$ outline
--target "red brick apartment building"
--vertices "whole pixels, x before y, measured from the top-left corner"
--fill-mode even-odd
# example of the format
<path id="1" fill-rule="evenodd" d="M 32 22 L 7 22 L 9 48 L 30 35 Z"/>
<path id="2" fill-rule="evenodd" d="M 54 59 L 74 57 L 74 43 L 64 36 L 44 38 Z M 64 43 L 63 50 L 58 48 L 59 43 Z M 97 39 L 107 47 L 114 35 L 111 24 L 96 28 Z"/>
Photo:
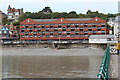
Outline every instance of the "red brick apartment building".
<path id="1" fill-rule="evenodd" d="M 27 41 L 34 41 L 32 42 L 37 41 L 39 42 L 44 41 L 48 42 L 59 41 L 68 41 L 72 42 L 73 41 L 77 41 L 81 42 L 88 41 L 90 35 L 103 35 L 107 34 L 106 23 L 106 21 L 98 17 L 94 17 L 96 18 L 73 18 L 67 19 L 63 18 L 57 19 L 31 19 L 29 18 L 25 20 L 20 23 L 20 40 Z"/>

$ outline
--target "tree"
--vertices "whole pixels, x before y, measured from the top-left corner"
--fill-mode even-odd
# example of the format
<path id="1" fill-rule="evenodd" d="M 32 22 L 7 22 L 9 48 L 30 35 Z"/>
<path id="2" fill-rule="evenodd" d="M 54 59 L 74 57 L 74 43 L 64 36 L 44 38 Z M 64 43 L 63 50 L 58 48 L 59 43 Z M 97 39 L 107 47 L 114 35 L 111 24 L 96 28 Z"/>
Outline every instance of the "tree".
<path id="1" fill-rule="evenodd" d="M 50 7 L 47 7 L 43 8 L 44 9 L 40 12 L 47 13 L 52 13 L 52 9 L 51 11 Z"/>
<path id="2" fill-rule="evenodd" d="M 18 21 L 14 22 L 13 23 L 14 26 L 19 26 L 20 24 L 20 22 Z"/>
<path id="3" fill-rule="evenodd" d="M 91 10 L 88 10 L 86 13 L 87 16 L 90 12 L 91 14 Z"/>
<path id="4" fill-rule="evenodd" d="M 78 14 L 74 11 L 70 11 L 72 12 L 69 12 L 69 14 Z"/>

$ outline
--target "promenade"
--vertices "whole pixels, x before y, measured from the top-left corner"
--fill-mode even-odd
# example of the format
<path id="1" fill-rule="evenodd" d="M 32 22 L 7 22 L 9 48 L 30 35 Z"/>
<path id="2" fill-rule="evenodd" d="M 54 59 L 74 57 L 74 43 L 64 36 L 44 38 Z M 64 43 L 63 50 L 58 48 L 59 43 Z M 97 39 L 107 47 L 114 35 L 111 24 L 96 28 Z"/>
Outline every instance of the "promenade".
<path id="1" fill-rule="evenodd" d="M 120 56 L 119 54 L 118 61 L 118 67 L 119 77 L 118 75 L 119 80 L 120 80 Z"/>
<path id="2" fill-rule="evenodd" d="M 110 68 L 110 78 L 119 78 L 119 80 L 120 80 L 120 55 L 112 54 L 111 55 Z"/>

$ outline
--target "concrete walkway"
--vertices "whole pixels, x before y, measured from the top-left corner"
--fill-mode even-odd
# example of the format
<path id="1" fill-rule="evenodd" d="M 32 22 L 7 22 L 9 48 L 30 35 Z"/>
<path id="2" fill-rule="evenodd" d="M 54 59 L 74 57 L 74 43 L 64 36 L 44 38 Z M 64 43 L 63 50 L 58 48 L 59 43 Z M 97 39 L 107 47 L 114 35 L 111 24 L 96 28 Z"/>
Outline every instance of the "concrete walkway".
<path id="1" fill-rule="evenodd" d="M 120 80 L 120 55 L 112 54 L 111 55 L 110 68 L 110 78 L 119 78 L 119 80 Z"/>
<path id="2" fill-rule="evenodd" d="M 119 62 L 118 66 L 119 76 L 119 80 L 120 80 L 120 54 L 118 58 L 118 64 Z"/>

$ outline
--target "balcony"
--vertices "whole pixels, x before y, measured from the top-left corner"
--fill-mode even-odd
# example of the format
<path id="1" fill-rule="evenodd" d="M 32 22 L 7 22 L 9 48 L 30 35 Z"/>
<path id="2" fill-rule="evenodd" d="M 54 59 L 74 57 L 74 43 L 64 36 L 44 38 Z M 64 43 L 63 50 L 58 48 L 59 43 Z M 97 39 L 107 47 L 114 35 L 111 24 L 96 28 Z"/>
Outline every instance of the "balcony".
<path id="1" fill-rule="evenodd" d="M 83 35 L 85 33 L 79 33 L 79 35 Z"/>
<path id="2" fill-rule="evenodd" d="M 101 27 L 101 25 L 96 25 L 96 27 Z"/>
<path id="3" fill-rule="evenodd" d="M 83 27 L 79 27 L 79 29 L 83 29 Z"/>
<path id="4" fill-rule="evenodd" d="M 33 26 L 29 26 L 29 28 L 35 28 Z"/>
<path id="5" fill-rule="evenodd" d="M 92 25 L 87 25 L 87 27 L 92 27 Z"/>
<path id="6" fill-rule="evenodd" d="M 58 29 L 58 31 L 62 31 L 62 29 Z"/>
<path id="7" fill-rule="evenodd" d="M 55 30 L 59 29 L 57 28 L 57 27 L 53 29 Z"/>
<path id="8" fill-rule="evenodd" d="M 89 32 L 88 35 L 92 35 L 92 32 Z"/>
<path id="9" fill-rule="evenodd" d="M 33 30 L 33 28 L 29 28 L 29 30 Z"/>
<path id="10" fill-rule="evenodd" d="M 37 26 L 37 28 L 41 28 L 43 26 Z"/>
<path id="11" fill-rule="evenodd" d="M 58 25 L 54 25 L 53 27 L 56 28 L 54 27 L 58 27 Z"/>
<path id="12" fill-rule="evenodd" d="M 74 31 L 81 31 L 79 29 L 75 29 Z"/>
<path id="13" fill-rule="evenodd" d="M 25 34 L 29 34 L 29 32 L 25 32 Z"/>
<path id="14" fill-rule="evenodd" d="M 88 31 L 84 31 L 84 33 L 88 33 Z"/>
<path id="15" fill-rule="evenodd" d="M 28 35 L 35 35 L 33 33 L 29 33 Z"/>
<path id="16" fill-rule="evenodd" d="M 79 25 L 79 27 L 84 27 L 84 25 Z"/>
<path id="17" fill-rule="evenodd" d="M 85 39 L 90 39 L 86 36 L 82 37 Z"/>
<path id="18" fill-rule="evenodd" d="M 73 27 L 71 27 L 71 29 L 76 29 Z"/>
<path id="19" fill-rule="evenodd" d="M 29 32 L 29 30 L 25 30 L 25 32 Z"/>
<path id="20" fill-rule="evenodd" d="M 58 33 L 53 33 L 53 35 L 58 35 Z"/>
<path id="21" fill-rule="evenodd" d="M 79 31 L 75 31 L 75 33 L 79 33 Z"/>
<path id="22" fill-rule="evenodd" d="M 99 35 L 102 33 L 98 32 L 95 34 Z"/>
<path id="23" fill-rule="evenodd" d="M 44 29 L 40 30 L 43 31 L 47 31 Z"/>
<path id="24" fill-rule="evenodd" d="M 25 28 L 25 26 L 20 26 L 20 28 Z"/>
<path id="25" fill-rule="evenodd" d="M 34 30 L 32 31 L 36 31 L 38 30 Z"/>
<path id="26" fill-rule="evenodd" d="M 75 33 L 70 33 L 70 35 L 75 35 Z"/>
<path id="27" fill-rule="evenodd" d="M 71 29 L 66 29 L 66 31 L 71 31 Z"/>
<path id="28" fill-rule="evenodd" d="M 88 29 L 92 29 L 92 27 L 88 27 Z"/>
<path id="29" fill-rule="evenodd" d="M 21 28 L 21 30 L 25 30 L 25 28 Z"/>
<path id="30" fill-rule="evenodd" d="M 106 29 L 107 28 L 102 28 L 101 31 L 105 31 Z"/>
<path id="31" fill-rule="evenodd" d="M 45 33 L 45 35 L 50 35 L 50 33 Z"/>
<path id="32" fill-rule="evenodd" d="M 37 34 L 37 32 L 34 32 L 34 34 Z"/>
<path id="33" fill-rule="evenodd" d="M 101 27 L 97 27 L 97 29 L 101 29 Z"/>
<path id="34" fill-rule="evenodd" d="M 93 31 L 92 33 L 97 33 L 97 31 Z"/>
<path id="35" fill-rule="evenodd" d="M 45 27 L 47 28 L 51 26 L 47 25 Z"/>
<path id="36" fill-rule="evenodd" d="M 66 25 L 62 25 L 62 27 L 68 27 Z"/>
<path id="37" fill-rule="evenodd" d="M 54 29 L 50 29 L 49 31 L 54 31 Z"/>
<path id="38" fill-rule="evenodd" d="M 98 30 L 94 28 L 93 30 L 92 28 L 92 31 L 96 31 Z"/>
<path id="39" fill-rule="evenodd" d="M 62 35 L 67 35 L 67 33 L 62 33 Z"/>
<path id="40" fill-rule="evenodd" d="M 20 35 L 25 35 L 25 33 L 21 33 Z"/>
<path id="41" fill-rule="evenodd" d="M 41 33 L 37 33 L 37 35 L 43 35 Z"/>
<path id="42" fill-rule="evenodd" d="M 84 31 L 88 31 L 88 29 L 84 29 Z"/>
<path id="43" fill-rule="evenodd" d="M 101 33 L 105 33 L 105 31 L 101 31 Z"/>

